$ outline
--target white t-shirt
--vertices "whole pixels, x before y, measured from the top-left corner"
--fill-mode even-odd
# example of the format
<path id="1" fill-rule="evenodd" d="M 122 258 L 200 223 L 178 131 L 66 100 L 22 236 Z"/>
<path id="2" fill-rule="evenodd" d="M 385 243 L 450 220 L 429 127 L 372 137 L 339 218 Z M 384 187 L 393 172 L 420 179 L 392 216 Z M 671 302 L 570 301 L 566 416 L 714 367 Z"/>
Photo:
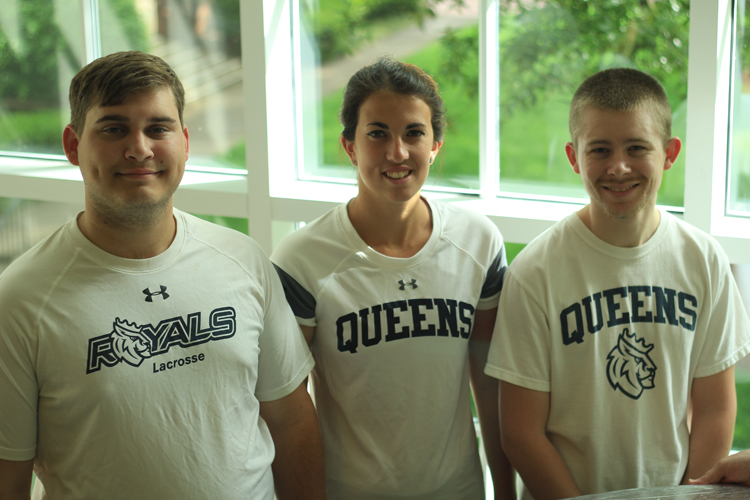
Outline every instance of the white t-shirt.
<path id="1" fill-rule="evenodd" d="M 729 368 L 750 351 L 750 326 L 724 252 L 711 237 L 663 211 L 658 229 L 644 245 L 634 248 L 615 247 L 599 240 L 574 213 L 531 242 L 510 265 L 485 373 L 524 388 L 551 393 L 547 434 L 565 462 L 583 495 L 629 488 L 678 485 L 687 465 L 689 446 L 687 410 L 693 378 L 710 376 Z"/>
<path id="2" fill-rule="evenodd" d="M 50 499 L 191 499 L 273 499 L 273 482 L 270 466 L 275 452 L 268 428 L 259 415 L 259 402 L 280 399 L 299 387 L 314 363 L 286 301 L 278 277 L 260 248 L 250 238 L 175 210 L 177 234 L 169 249 L 154 258 L 134 260 L 115 257 L 90 243 L 72 220 L 12 264 L 0 278 L 0 459 L 19 461 L 35 458 L 35 469 Z"/>
<path id="3" fill-rule="evenodd" d="M 278 268 L 289 300 L 300 324 L 317 327 L 312 347 L 316 362 L 312 384 L 322 432 L 329 499 L 378 500 L 388 498 L 444 500 L 485 498 L 470 404 L 468 345 L 475 310 L 496 308 L 506 264 L 502 240 L 497 228 L 484 216 L 449 205 L 432 202 L 433 230 L 427 244 L 412 258 L 391 258 L 374 251 L 359 237 L 342 205 L 284 239 L 271 257 Z"/>

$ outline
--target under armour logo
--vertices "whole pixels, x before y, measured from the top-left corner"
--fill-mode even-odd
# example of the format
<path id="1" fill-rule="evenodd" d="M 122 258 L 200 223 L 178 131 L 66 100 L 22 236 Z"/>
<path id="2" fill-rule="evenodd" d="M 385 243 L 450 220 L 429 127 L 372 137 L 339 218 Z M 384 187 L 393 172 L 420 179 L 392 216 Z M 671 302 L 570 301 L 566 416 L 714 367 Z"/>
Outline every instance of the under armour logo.
<path id="1" fill-rule="evenodd" d="M 417 280 L 412 278 L 410 283 L 404 282 L 403 280 L 399 280 L 398 282 L 400 286 L 398 290 L 404 290 L 406 286 L 410 286 L 414 289 L 418 288 L 417 283 L 416 285 Z"/>
<path id="2" fill-rule="evenodd" d="M 149 302 L 153 302 L 153 296 L 161 295 L 163 299 L 169 298 L 169 294 L 166 293 L 167 287 L 160 284 L 160 291 L 154 292 L 150 292 L 149 288 L 147 288 L 142 291 L 146 296 L 145 301 Z"/>

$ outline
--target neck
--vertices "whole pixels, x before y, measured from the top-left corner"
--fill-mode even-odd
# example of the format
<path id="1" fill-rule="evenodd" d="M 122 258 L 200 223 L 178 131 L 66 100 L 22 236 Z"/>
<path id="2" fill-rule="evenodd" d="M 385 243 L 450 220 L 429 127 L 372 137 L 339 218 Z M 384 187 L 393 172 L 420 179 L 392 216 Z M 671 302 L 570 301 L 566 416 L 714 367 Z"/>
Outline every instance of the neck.
<path id="1" fill-rule="evenodd" d="M 174 239 L 176 232 L 176 223 L 170 202 L 155 213 L 151 212 L 148 217 L 124 218 L 98 211 L 88 203 L 84 212 L 78 219 L 78 227 L 87 239 L 103 250 L 118 257 L 133 259 L 142 259 L 154 257 L 166 251 Z"/>
<path id="2" fill-rule="evenodd" d="M 426 244 L 432 232 L 432 218 L 429 207 L 418 193 L 406 203 L 390 204 L 372 204 L 359 195 L 352 200 L 347 207 L 350 221 L 359 235 L 367 245 L 382 254 L 393 257 L 407 258 L 413 256 Z"/>
<path id="3" fill-rule="evenodd" d="M 634 216 L 621 219 L 615 219 L 592 208 L 591 203 L 577 212 L 579 218 L 595 236 L 607 243 L 614 246 L 630 248 L 644 245 L 653 235 L 659 226 L 661 215 L 656 206 L 646 207 Z"/>

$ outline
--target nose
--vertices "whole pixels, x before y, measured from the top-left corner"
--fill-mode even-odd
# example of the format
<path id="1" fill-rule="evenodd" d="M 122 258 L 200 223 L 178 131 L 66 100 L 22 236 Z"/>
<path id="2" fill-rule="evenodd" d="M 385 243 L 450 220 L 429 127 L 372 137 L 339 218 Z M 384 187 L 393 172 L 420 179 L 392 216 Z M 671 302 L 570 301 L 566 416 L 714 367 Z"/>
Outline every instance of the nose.
<path id="1" fill-rule="evenodd" d="M 140 131 L 135 131 L 131 133 L 128 141 L 126 147 L 125 155 L 127 160 L 134 160 L 140 162 L 153 158 L 153 152 L 151 146 L 151 140 L 147 135 Z"/>
<path id="2" fill-rule="evenodd" d="M 389 142 L 386 154 L 386 158 L 390 161 L 396 163 L 401 163 L 410 157 L 405 143 L 400 137 L 394 137 Z"/>
<path id="3" fill-rule="evenodd" d="M 607 170 L 607 173 L 616 177 L 621 177 L 626 175 L 631 172 L 631 168 L 629 164 L 629 159 L 626 153 L 619 151 L 615 151 L 612 156 L 610 163 Z"/>

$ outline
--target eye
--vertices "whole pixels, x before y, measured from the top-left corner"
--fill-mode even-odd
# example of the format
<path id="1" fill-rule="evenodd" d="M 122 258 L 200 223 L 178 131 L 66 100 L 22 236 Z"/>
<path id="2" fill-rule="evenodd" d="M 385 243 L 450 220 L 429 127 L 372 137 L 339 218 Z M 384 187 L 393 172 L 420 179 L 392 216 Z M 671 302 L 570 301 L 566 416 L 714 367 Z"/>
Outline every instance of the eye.
<path id="1" fill-rule="evenodd" d="M 151 133 L 157 134 L 161 134 L 165 133 L 169 131 L 170 130 L 166 128 L 161 126 L 155 126 L 157 127 L 152 127 L 150 130 Z"/>
<path id="2" fill-rule="evenodd" d="M 424 131 L 417 129 L 412 129 L 407 132 L 407 136 L 412 137 L 421 137 L 426 135 Z"/>
<path id="3" fill-rule="evenodd" d="M 385 137 L 385 135 L 384 131 L 380 130 L 374 130 L 369 132 L 368 131 L 367 135 L 374 138 L 380 138 Z"/>
<path id="4" fill-rule="evenodd" d="M 123 132 L 124 130 L 123 128 L 116 126 L 112 126 L 101 129 L 103 130 L 101 131 L 107 134 L 118 134 Z"/>
<path id="5" fill-rule="evenodd" d="M 607 148 L 603 147 L 597 147 L 599 148 L 595 148 L 590 151 L 591 154 L 600 155 L 606 154 L 610 151 Z"/>

